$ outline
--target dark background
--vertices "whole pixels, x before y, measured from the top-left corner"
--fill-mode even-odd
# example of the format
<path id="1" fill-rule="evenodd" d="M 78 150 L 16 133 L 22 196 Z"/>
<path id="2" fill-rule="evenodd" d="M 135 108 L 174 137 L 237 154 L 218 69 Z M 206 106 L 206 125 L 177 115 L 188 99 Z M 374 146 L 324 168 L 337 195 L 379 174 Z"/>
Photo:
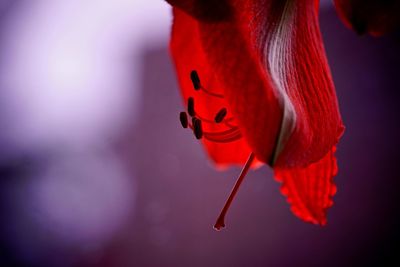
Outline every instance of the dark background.
<path id="1" fill-rule="evenodd" d="M 266 166 L 249 173 L 227 218 L 227 228 L 220 232 L 213 231 L 212 225 L 240 169 L 234 168 L 224 172 L 214 170 L 201 147 L 189 132 L 182 130 L 177 118 L 182 105 L 167 47 L 168 41 L 144 47 L 140 56 L 142 67 L 140 83 L 141 96 L 138 120 L 128 126 L 116 137 L 104 143 L 106 148 L 82 153 L 71 152 L 59 145 L 14 152 L 4 140 L 0 140 L 5 149 L 0 150 L 0 266 L 316 266 L 396 266 L 400 264 L 399 207 L 399 164 L 400 130 L 399 124 L 400 54 L 400 37 L 397 33 L 381 38 L 361 37 L 344 27 L 332 9 L 324 9 L 321 14 L 321 27 L 346 129 L 337 151 L 339 173 L 335 180 L 339 191 L 334 198 L 335 204 L 329 211 L 328 226 L 320 227 L 302 222 L 292 215 L 284 198 L 279 192 L 279 184 L 274 181 L 271 170 Z M 62 223 L 58 224 L 47 217 L 27 197 L 38 176 L 48 171 L 48 166 L 68 154 L 68 162 L 85 165 L 94 156 L 108 162 L 109 153 L 123 168 L 129 180 L 124 186 L 132 186 L 132 207 L 124 210 L 124 220 L 105 238 L 99 239 L 96 234 L 71 238 L 69 233 L 76 233 Z M 83 206 L 82 215 L 71 208 L 71 216 L 84 216 L 106 202 L 99 199 L 119 199 L 119 191 L 107 191 L 107 182 L 101 195 L 81 193 L 85 197 L 77 198 L 75 189 L 62 194 L 66 203 L 77 201 L 77 207 Z M 96 174 L 84 173 L 93 177 L 85 182 L 78 181 L 78 187 L 96 191 Z M 3 130 L 12 116 L 0 116 L 0 126 Z M 68 171 L 77 169 L 73 166 L 60 169 Z M 100 221 L 88 221 L 95 228 Z M 112 222 L 114 212 L 105 217 Z M 81 232 L 90 231 L 92 227 L 86 227 Z"/>

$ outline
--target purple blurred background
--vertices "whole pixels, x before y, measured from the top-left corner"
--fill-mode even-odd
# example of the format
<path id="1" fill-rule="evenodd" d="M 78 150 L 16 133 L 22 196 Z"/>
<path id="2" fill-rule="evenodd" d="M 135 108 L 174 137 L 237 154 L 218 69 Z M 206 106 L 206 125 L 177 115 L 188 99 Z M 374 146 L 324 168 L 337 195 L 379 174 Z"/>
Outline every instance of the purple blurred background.
<path id="1" fill-rule="evenodd" d="M 397 171 L 400 130 L 399 122 L 400 56 L 400 37 L 398 33 L 383 38 L 359 37 L 341 24 L 330 2 L 324 0 L 321 10 L 321 26 L 344 120 L 347 128 L 337 152 L 340 170 L 335 180 L 338 186 L 335 204 L 329 213 L 328 225 L 322 228 L 302 222 L 292 215 L 269 168 L 263 167 L 248 175 L 227 218 L 228 227 L 220 232 L 213 231 L 212 226 L 240 169 L 234 168 L 221 173 L 214 170 L 201 147 L 188 132 L 181 129 L 177 116 L 182 107 L 174 72 L 168 53 L 168 39 L 170 23 L 170 9 L 164 1 L 93 0 L 0 0 L 0 266 L 116 266 L 333 266 L 400 265 L 399 209 L 397 205 L 400 189 Z"/>

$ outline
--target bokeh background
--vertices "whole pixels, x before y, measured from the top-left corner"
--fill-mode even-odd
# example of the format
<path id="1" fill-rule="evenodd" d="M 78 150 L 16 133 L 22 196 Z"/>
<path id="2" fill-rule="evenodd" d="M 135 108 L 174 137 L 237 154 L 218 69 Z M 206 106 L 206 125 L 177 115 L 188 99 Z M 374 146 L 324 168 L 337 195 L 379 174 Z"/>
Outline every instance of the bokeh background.
<path id="1" fill-rule="evenodd" d="M 171 21 L 170 7 L 162 0 L 0 0 L 0 266 L 56 267 L 95 266 L 102 267 L 145 266 L 400 266 L 399 195 L 400 100 L 400 38 L 398 32 L 382 38 L 358 36 L 343 26 L 329 1 L 323 1 L 321 8 L 321 26 L 344 120 L 347 128 L 337 152 L 340 170 L 335 180 L 338 186 L 335 202 L 329 213 L 329 224 L 323 228 L 304 223 L 292 215 L 269 168 L 263 167 L 248 175 L 227 218 L 228 227 L 219 233 L 211 228 L 240 169 L 233 168 L 223 172 L 215 171 L 198 142 L 188 132 L 181 129 L 177 116 L 182 107 L 174 72 L 168 52 L 168 41 Z"/>

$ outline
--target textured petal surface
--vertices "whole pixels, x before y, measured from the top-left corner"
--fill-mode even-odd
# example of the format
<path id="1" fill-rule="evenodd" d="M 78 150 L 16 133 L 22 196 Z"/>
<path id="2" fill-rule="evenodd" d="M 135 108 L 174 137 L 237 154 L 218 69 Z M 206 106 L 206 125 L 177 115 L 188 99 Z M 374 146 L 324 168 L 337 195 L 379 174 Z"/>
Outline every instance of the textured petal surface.
<path id="1" fill-rule="evenodd" d="M 335 156 L 334 157 L 335 148 L 333 148 L 325 157 L 318 162 L 311 165 L 305 168 L 283 169 L 277 168 L 275 170 L 275 178 L 280 182 L 282 182 L 281 191 L 283 195 L 287 197 L 287 201 L 291 205 L 291 209 L 294 214 L 300 218 L 311 223 L 324 225 L 326 222 L 326 217 L 327 209 L 333 205 L 332 197 L 336 192 L 336 187 L 333 182 L 333 178 L 337 173 L 337 166 Z"/>
<path id="2" fill-rule="evenodd" d="M 272 78 L 274 87 L 282 96 L 284 108 L 284 116 L 277 154 L 280 154 L 275 165 L 288 167 L 301 166 L 306 166 L 321 159 L 337 142 L 343 131 L 342 121 L 340 117 L 336 95 L 331 75 L 323 47 L 318 18 L 318 6 L 315 1 L 277 1 L 266 11 L 259 13 L 258 20 L 267 20 L 256 24 L 268 26 L 259 30 L 259 40 L 264 53 L 264 63 Z"/>
<path id="3" fill-rule="evenodd" d="M 400 29 L 400 1 L 396 0 L 334 0 L 336 8 L 340 17 L 347 26 L 355 30 L 357 33 L 362 34 L 367 32 L 373 35 L 380 35 L 391 31 Z"/>
<path id="4" fill-rule="evenodd" d="M 193 97 L 195 101 L 195 107 L 196 113 L 207 119 L 212 120 L 220 108 L 225 107 L 228 109 L 227 117 L 232 117 L 231 110 L 224 96 L 223 99 L 211 96 L 201 91 L 194 91 L 190 76 L 190 72 L 197 69 L 202 85 L 209 91 L 216 94 L 224 94 L 224 79 L 216 71 L 216 66 L 210 64 L 203 45 L 199 27 L 200 23 L 191 16 L 177 8 L 174 8 L 174 21 L 170 46 L 175 65 L 182 94 L 186 105 L 188 97 Z M 243 137 L 235 142 L 221 143 L 213 142 L 205 140 L 203 141 L 211 158 L 219 165 L 230 164 L 244 164 L 248 156 L 252 151 Z M 225 124 L 203 123 L 204 130 L 208 132 L 220 132 L 226 130 Z"/>
<path id="5" fill-rule="evenodd" d="M 263 66 L 256 56 L 255 49 L 251 49 L 251 44 L 242 32 L 238 23 L 227 22 L 211 23 L 199 21 L 174 7 L 174 20 L 171 44 L 171 49 L 184 99 L 192 95 L 195 99 L 196 111 L 200 113 L 202 117 L 213 118 L 219 108 L 227 107 L 229 116 L 236 118 L 235 124 L 239 125 L 243 138 L 238 141 L 221 144 L 213 142 L 204 141 L 210 156 L 219 164 L 239 163 L 243 164 L 252 150 L 255 152 L 259 159 L 266 161 L 272 154 L 282 118 L 282 114 L 279 100 L 271 88 L 266 90 L 270 85 L 265 75 Z M 214 93 L 225 95 L 223 99 L 210 96 L 201 91 L 194 91 L 189 76 L 191 69 L 197 69 L 202 85 Z M 205 124 L 205 130 L 211 132 L 223 131 L 223 125 Z"/>
<path id="6" fill-rule="evenodd" d="M 206 87 L 221 92 L 225 97 L 223 104 L 215 99 L 201 100 L 197 101 L 205 114 L 215 112 L 214 108 L 227 105 L 229 112 L 233 115 L 246 141 L 222 145 L 206 144 L 208 149 L 214 160 L 221 163 L 231 163 L 243 162 L 251 149 L 260 161 L 284 167 L 305 166 L 322 158 L 338 140 L 343 130 L 338 108 L 335 92 L 320 36 L 316 1 L 311 0 L 303 1 L 251 1 L 237 0 L 220 2 L 227 8 L 218 7 L 207 19 L 204 12 L 196 12 L 181 1 L 173 1 L 186 11 L 175 9 L 175 17 L 171 44 L 171 48 L 184 97 L 192 90 L 188 74 L 192 68 L 198 69 Z M 222 147 L 227 153 L 242 150 L 247 152 L 227 158 L 219 151 Z M 188 1 L 193 5 L 206 4 L 210 1 Z M 214 15 L 223 12 L 220 17 Z M 206 10 L 204 6 L 198 10 Z"/>

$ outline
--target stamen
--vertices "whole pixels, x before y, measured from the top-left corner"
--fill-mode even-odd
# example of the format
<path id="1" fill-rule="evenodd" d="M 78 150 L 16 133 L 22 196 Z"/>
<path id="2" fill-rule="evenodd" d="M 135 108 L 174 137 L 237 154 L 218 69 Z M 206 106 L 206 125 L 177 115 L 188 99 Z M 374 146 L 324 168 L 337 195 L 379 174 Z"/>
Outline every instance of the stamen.
<path id="1" fill-rule="evenodd" d="M 214 132 L 206 133 L 209 134 L 211 136 L 217 137 L 220 136 L 225 136 L 232 135 L 232 134 L 240 132 L 238 127 L 234 127 L 224 131 Z"/>
<path id="2" fill-rule="evenodd" d="M 227 110 L 226 108 L 222 108 L 216 115 L 214 119 L 215 122 L 218 123 L 222 122 L 225 117 L 227 114 Z"/>
<path id="3" fill-rule="evenodd" d="M 238 127 L 238 126 L 231 123 L 230 122 L 234 120 L 230 119 L 225 119 L 224 122 L 225 125 L 229 127 Z"/>
<path id="4" fill-rule="evenodd" d="M 219 231 L 221 228 L 225 227 L 225 216 L 235 196 L 249 169 L 255 157 L 256 156 L 252 153 L 251 153 L 248 158 L 230 194 L 218 218 L 214 226 L 214 229 Z"/>
<path id="5" fill-rule="evenodd" d="M 196 91 L 201 89 L 201 84 L 200 79 L 196 70 L 192 70 L 190 74 L 190 76 L 193 86 Z"/>
<path id="6" fill-rule="evenodd" d="M 201 139 L 203 135 L 202 125 L 201 120 L 200 120 L 195 117 L 192 118 L 193 131 L 196 138 L 197 139 Z"/>
<path id="7" fill-rule="evenodd" d="M 224 98 L 223 95 L 211 92 L 201 85 L 200 79 L 198 74 L 196 70 L 192 70 L 190 74 L 190 78 L 192 82 L 194 89 L 197 91 L 201 89 L 206 93 L 212 96 L 219 98 Z"/>
<path id="8" fill-rule="evenodd" d="M 187 109 L 190 116 L 193 117 L 195 116 L 194 99 L 193 97 L 189 97 L 188 100 L 188 104 Z"/>
<path id="9" fill-rule="evenodd" d="M 210 141 L 218 143 L 228 143 L 241 139 L 242 135 L 241 136 L 240 132 L 235 133 L 237 134 L 231 136 L 225 137 L 220 137 L 210 136 L 209 134 L 205 133 L 204 132 L 204 137 L 209 141 Z"/>
<path id="10" fill-rule="evenodd" d="M 219 98 L 223 98 L 225 97 L 221 94 L 214 93 L 208 90 L 204 87 L 201 87 L 202 91 L 203 91 L 208 94 L 215 97 Z"/>
<path id="11" fill-rule="evenodd" d="M 196 113 L 196 117 L 197 117 L 203 121 L 204 122 L 205 122 L 213 124 L 215 123 L 215 118 L 214 120 L 208 119 L 199 115 L 200 114 Z M 232 124 L 230 124 L 228 125 L 228 122 L 230 122 L 234 121 L 234 119 L 232 116 L 231 118 L 227 118 L 223 120 L 225 124 L 227 124 L 229 127 L 237 127 Z"/>
<path id="12" fill-rule="evenodd" d="M 208 140 L 213 142 L 222 143 L 227 143 L 232 142 L 238 140 L 242 137 L 241 133 L 238 128 L 239 127 L 233 127 L 229 129 L 224 131 L 214 132 L 206 132 L 202 131 L 202 135 Z M 192 118 L 192 124 L 188 124 L 189 128 L 195 131 L 193 121 L 200 120 L 197 118 Z"/>
<path id="13" fill-rule="evenodd" d="M 181 124 L 183 128 L 187 128 L 188 126 L 188 120 L 187 113 L 185 112 L 180 112 L 180 116 L 179 116 Z"/>

